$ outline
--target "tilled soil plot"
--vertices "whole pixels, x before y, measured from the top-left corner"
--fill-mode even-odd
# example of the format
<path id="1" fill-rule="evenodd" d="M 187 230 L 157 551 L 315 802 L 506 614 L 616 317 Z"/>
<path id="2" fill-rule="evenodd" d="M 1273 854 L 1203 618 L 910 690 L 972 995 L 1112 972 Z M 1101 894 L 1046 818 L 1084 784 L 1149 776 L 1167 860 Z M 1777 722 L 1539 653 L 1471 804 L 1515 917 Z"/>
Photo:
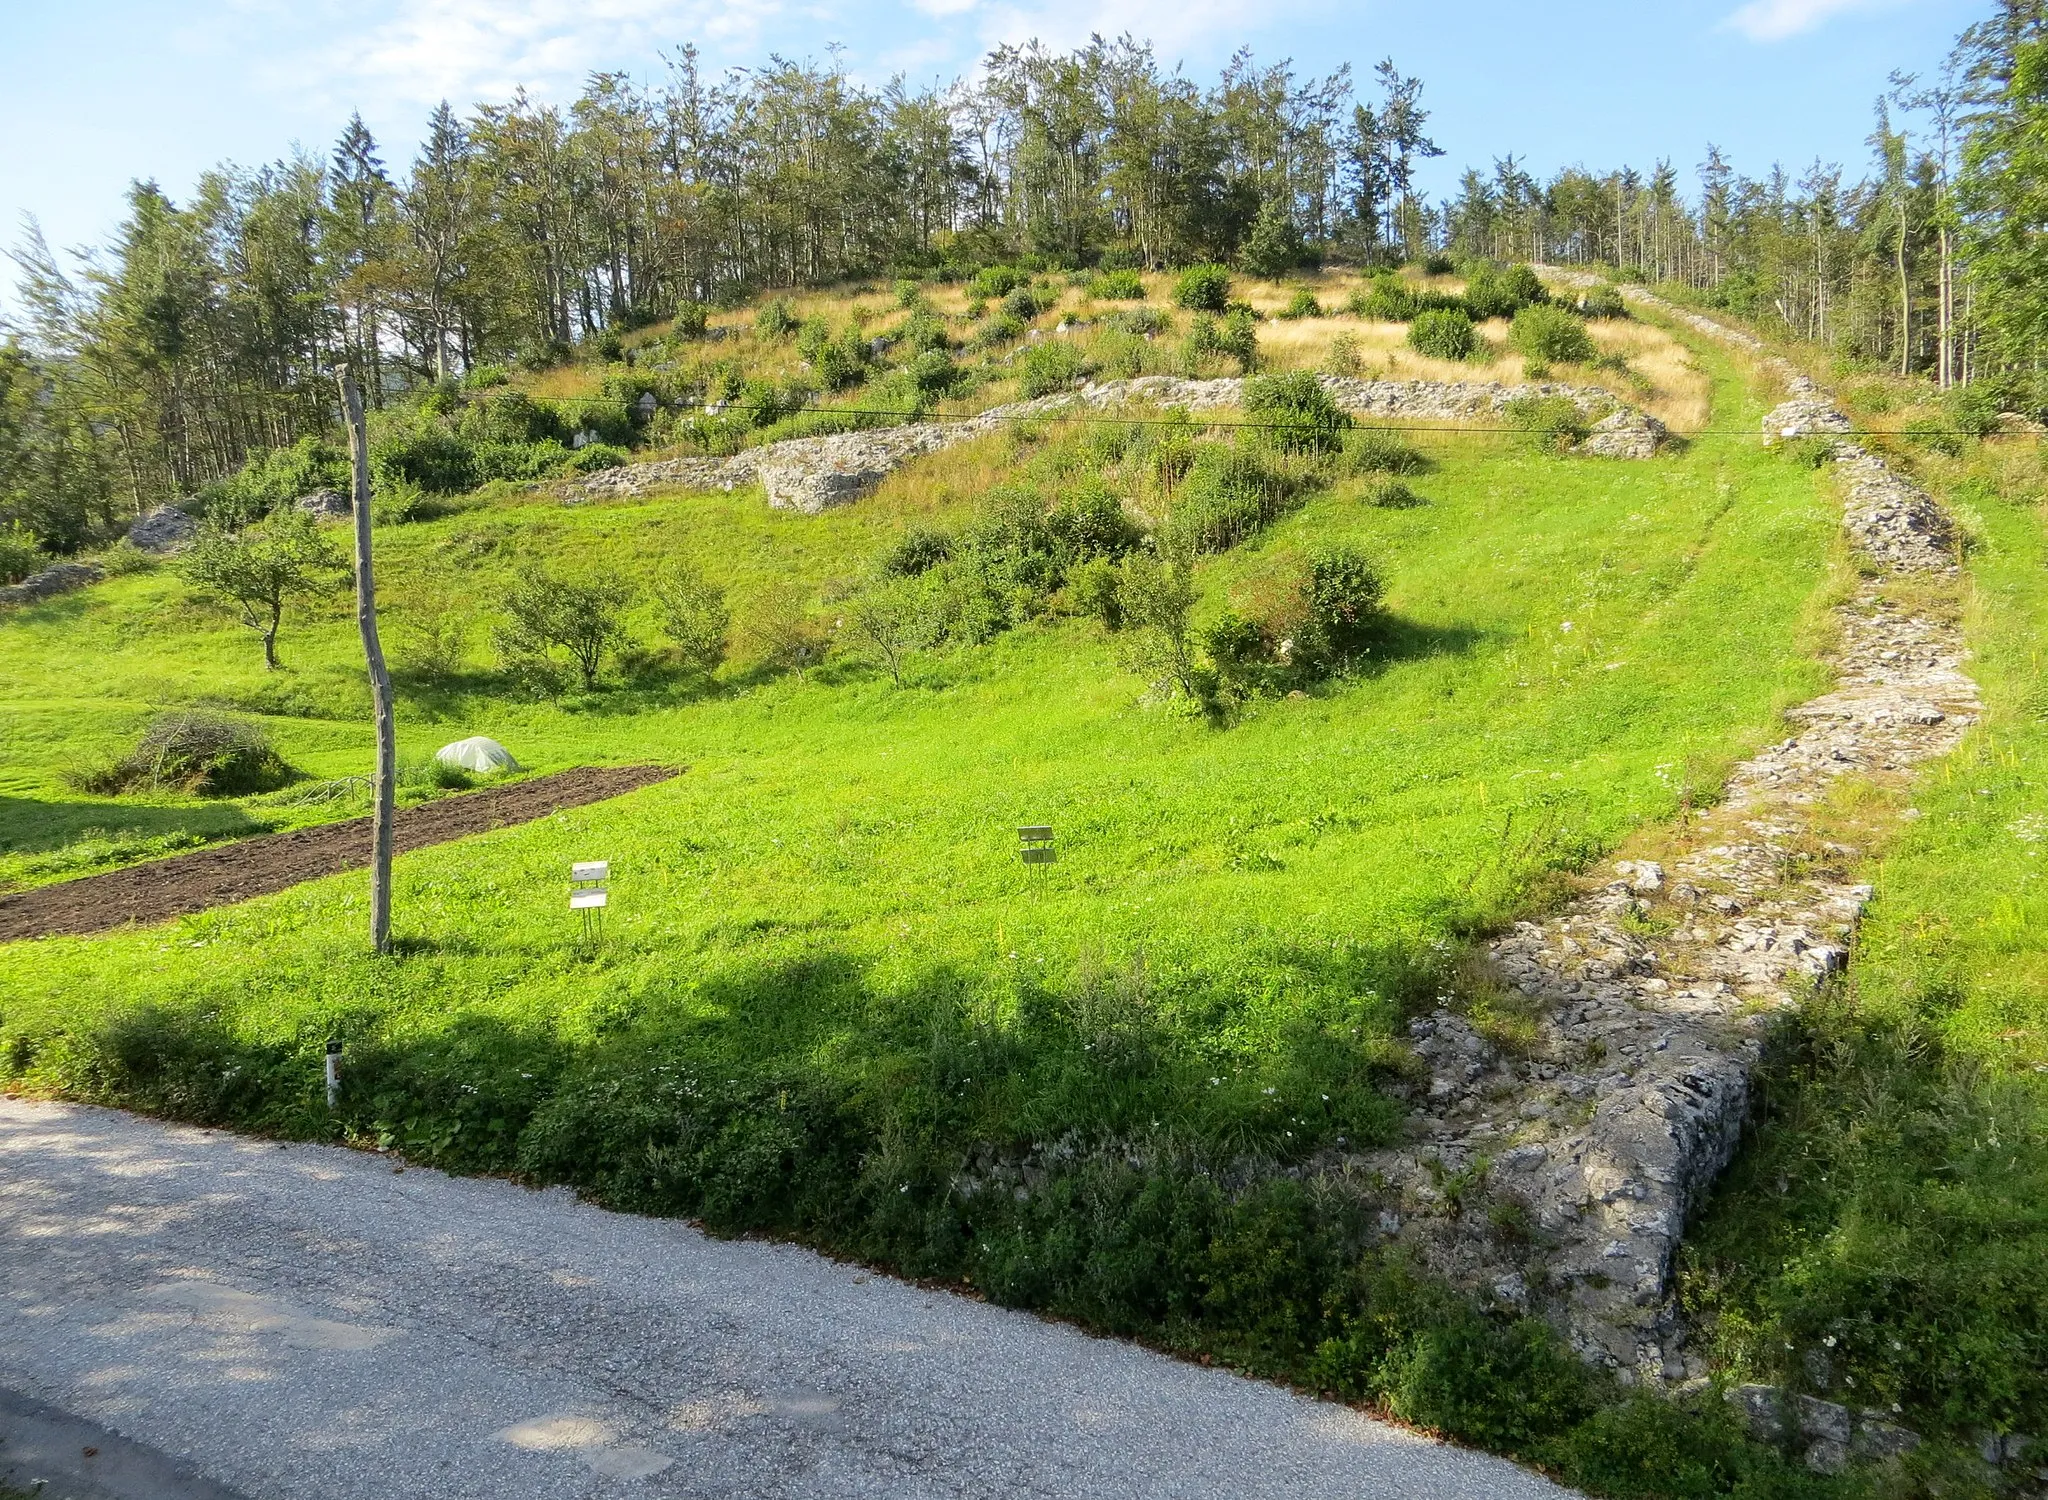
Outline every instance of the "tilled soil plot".
<path id="1" fill-rule="evenodd" d="M 279 891 L 310 879 L 368 865 L 371 851 L 371 818 L 367 817 L 233 842 L 158 861 L 0 897 L 0 941 L 98 932 L 131 923 L 147 923 Z M 605 800 L 674 777 L 674 767 L 640 766 L 572 769 L 514 785 L 456 796 L 396 813 L 394 848 L 399 853 L 534 820 L 562 810 Z"/>

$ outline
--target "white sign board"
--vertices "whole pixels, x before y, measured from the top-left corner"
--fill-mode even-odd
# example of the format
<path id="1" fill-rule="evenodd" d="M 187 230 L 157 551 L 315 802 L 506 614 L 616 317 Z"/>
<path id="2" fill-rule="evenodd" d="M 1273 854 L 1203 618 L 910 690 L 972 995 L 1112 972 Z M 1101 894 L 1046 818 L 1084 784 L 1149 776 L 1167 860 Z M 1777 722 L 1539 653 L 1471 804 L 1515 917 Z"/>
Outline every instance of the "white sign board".
<path id="1" fill-rule="evenodd" d="M 608 898 L 606 891 L 599 889 L 573 891 L 570 896 L 570 907 L 571 911 L 603 908 L 607 906 Z"/>
<path id="2" fill-rule="evenodd" d="M 572 862 L 571 881 L 600 881 L 608 879 L 609 861 Z"/>

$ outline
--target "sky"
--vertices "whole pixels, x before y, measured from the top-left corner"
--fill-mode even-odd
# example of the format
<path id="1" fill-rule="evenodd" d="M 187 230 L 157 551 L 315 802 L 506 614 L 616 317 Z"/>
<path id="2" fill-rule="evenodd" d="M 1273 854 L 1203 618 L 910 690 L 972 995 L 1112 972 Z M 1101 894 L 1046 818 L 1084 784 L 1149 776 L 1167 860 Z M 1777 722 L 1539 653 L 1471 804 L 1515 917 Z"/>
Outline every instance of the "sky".
<path id="1" fill-rule="evenodd" d="M 302 147 L 324 155 L 352 111 L 360 110 L 394 169 L 407 162 L 433 104 L 501 100 L 522 85 L 539 98 L 567 101 L 593 69 L 657 79 L 675 48 L 691 42 L 711 70 L 762 62 L 770 55 L 821 60 L 835 47 L 855 78 L 877 86 L 900 74 L 917 84 L 968 75 L 993 44 L 1035 38 L 1061 48 L 1128 31 L 1205 83 L 1238 47 L 1318 75 L 1349 61 L 1363 84 L 1383 56 L 1423 79 L 1431 133 L 1447 152 L 1423 183 L 1433 197 L 1450 193 L 1460 169 L 1512 152 L 1541 175 L 1562 166 L 1674 161 L 1688 185 L 1709 141 L 1751 176 L 1779 162 L 1796 171 L 1818 158 L 1861 168 L 1875 100 L 1893 69 L 1932 74 L 1961 28 L 1989 12 L 1990 0 L 1250 0 L 264 0 L 0 0 L 0 247 L 18 243 L 29 214 L 58 248 L 105 243 L 118 223 L 128 183 L 151 178 L 179 200 L 203 170 L 226 160 L 253 167 Z"/>

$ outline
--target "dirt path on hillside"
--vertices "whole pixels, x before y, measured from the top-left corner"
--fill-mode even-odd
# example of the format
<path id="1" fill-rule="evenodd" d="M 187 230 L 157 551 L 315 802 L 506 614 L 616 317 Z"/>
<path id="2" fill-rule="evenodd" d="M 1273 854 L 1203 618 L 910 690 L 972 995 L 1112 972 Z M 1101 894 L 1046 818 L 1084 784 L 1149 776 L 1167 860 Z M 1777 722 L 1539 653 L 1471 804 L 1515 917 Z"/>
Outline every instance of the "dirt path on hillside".
<path id="1" fill-rule="evenodd" d="M 372 819 L 366 817 L 228 843 L 133 867 L 0 896 L 0 942 L 46 936 L 90 934 L 132 923 L 145 924 L 278 891 L 308 880 L 369 864 Z M 557 811 L 605 800 L 674 777 L 675 768 L 646 765 L 608 768 L 580 767 L 508 786 L 456 796 L 397 812 L 394 850 L 401 853 L 541 818 Z"/>

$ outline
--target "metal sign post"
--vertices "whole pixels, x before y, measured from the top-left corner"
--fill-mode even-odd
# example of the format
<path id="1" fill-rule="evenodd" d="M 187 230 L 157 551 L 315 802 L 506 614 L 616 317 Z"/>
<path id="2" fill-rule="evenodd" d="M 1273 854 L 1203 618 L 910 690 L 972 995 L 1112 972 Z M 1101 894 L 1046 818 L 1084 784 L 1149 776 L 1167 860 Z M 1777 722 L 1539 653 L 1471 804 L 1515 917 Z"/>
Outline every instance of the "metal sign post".
<path id="1" fill-rule="evenodd" d="M 1021 861 L 1028 866 L 1039 866 L 1048 865 L 1056 861 L 1056 851 L 1053 845 L 1053 828 L 1049 825 L 1029 825 L 1018 828 Z"/>
<path id="2" fill-rule="evenodd" d="M 609 861 L 572 862 L 569 901 L 571 912 L 582 912 L 584 940 L 593 945 L 602 941 L 604 912 L 608 905 L 607 883 L 609 874 Z"/>
<path id="3" fill-rule="evenodd" d="M 331 1040 L 326 1043 L 325 1060 L 325 1083 L 327 1108 L 331 1111 L 337 1107 L 340 1089 L 340 1067 L 343 1044 L 340 1040 Z"/>

